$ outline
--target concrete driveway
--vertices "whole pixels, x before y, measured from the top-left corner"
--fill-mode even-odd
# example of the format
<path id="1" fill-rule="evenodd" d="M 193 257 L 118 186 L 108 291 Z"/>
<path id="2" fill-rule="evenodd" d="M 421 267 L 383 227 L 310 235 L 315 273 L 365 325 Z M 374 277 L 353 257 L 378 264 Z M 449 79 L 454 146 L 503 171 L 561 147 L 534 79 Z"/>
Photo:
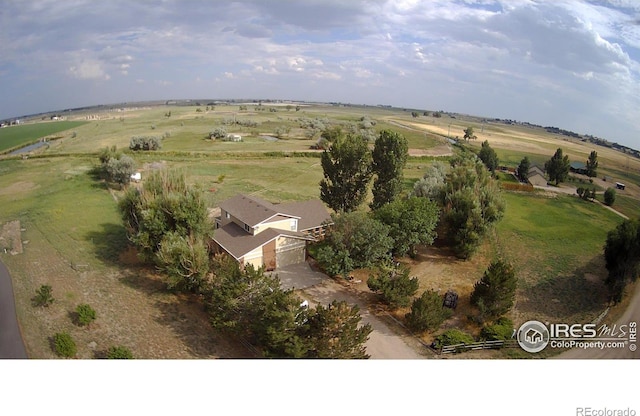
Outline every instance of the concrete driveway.
<path id="1" fill-rule="evenodd" d="M 367 353 L 374 359 L 425 359 L 429 351 L 409 335 L 400 335 L 392 330 L 389 326 L 369 311 L 365 302 L 346 288 L 324 274 L 320 272 L 312 270 L 307 262 L 286 267 L 273 272 L 280 277 L 283 289 L 294 288 L 299 290 L 301 297 L 309 301 L 312 306 L 319 304 L 326 306 L 334 300 L 344 301 L 351 305 L 358 305 L 362 319 L 363 324 L 369 323 L 373 330 L 366 344 Z M 420 354 L 421 349 L 426 355 Z"/>

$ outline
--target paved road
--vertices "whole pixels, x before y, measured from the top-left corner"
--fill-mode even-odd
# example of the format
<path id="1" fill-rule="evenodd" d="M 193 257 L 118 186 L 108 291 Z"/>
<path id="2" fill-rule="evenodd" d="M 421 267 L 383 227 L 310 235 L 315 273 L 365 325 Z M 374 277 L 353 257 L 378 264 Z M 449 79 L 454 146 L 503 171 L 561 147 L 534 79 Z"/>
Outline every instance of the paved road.
<path id="1" fill-rule="evenodd" d="M 558 355 L 554 358 L 567 359 L 636 359 L 640 358 L 640 348 L 633 352 L 628 348 L 610 348 L 606 349 L 573 349 Z M 620 325 L 627 325 L 634 320 L 636 324 L 640 324 L 640 284 L 637 284 L 635 291 L 627 309 L 620 319 L 616 323 L 620 328 Z M 605 317 L 602 322 L 607 324 L 610 327 L 614 326 Z M 640 339 L 636 344 L 640 344 Z"/>
<path id="2" fill-rule="evenodd" d="M 334 300 L 344 301 L 351 305 L 356 304 L 360 308 L 361 322 L 370 324 L 373 330 L 366 344 L 367 352 L 373 359 L 421 359 L 425 358 L 416 351 L 420 346 L 411 347 L 407 342 L 416 343 L 413 339 L 399 335 L 391 330 L 382 320 L 371 314 L 363 301 L 353 294 L 348 292 L 345 287 L 332 280 L 322 273 L 313 271 L 307 263 L 296 264 L 276 271 L 284 288 L 292 288 L 301 289 L 307 299 L 312 305 L 319 304 L 326 306 Z"/>
<path id="3" fill-rule="evenodd" d="M 0 261 L 0 359 L 13 359 L 28 358 L 26 352 L 16 317 L 14 297 L 11 280 L 9 273 L 5 266 Z"/>

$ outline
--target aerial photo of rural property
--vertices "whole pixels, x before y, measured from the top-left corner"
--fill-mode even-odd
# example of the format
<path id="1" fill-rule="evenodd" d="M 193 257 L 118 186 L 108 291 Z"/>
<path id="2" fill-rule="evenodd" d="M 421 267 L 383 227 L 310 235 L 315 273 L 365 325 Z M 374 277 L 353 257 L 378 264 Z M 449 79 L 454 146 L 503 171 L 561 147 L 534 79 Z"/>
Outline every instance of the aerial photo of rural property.
<path id="1" fill-rule="evenodd" d="M 316 358 L 441 361 L 638 359 L 636 327 L 640 317 L 640 79 L 640 4 L 633 1 L 255 1 L 222 2 L 192 1 L 48 1 L 0 2 L 0 85 L 0 358 L 182 360 Z"/>

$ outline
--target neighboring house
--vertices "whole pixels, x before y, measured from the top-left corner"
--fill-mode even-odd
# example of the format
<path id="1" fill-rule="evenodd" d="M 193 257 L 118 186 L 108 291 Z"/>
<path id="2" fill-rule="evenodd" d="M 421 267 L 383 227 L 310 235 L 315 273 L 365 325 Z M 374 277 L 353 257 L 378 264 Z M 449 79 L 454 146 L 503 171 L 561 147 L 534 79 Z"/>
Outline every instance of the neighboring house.
<path id="1" fill-rule="evenodd" d="M 570 172 L 586 175 L 587 173 L 586 164 L 581 162 L 571 162 L 570 165 Z"/>
<path id="2" fill-rule="evenodd" d="M 625 188 L 625 184 L 618 182 L 616 182 L 616 188 L 622 190 L 626 189 Z"/>
<path id="3" fill-rule="evenodd" d="M 237 142 L 241 142 L 242 140 L 242 139 L 241 135 L 233 134 L 228 134 L 226 138 L 226 141 Z"/>
<path id="4" fill-rule="evenodd" d="M 215 251 L 228 253 L 243 266 L 250 264 L 257 268 L 263 266 L 268 270 L 304 262 L 306 257 L 306 244 L 324 237 L 325 228 L 331 221 L 330 215 L 320 200 L 314 200 L 283 204 L 273 204 L 256 197 L 239 194 L 219 204 L 220 215 L 216 220 L 216 229 L 212 240 Z"/>
<path id="5" fill-rule="evenodd" d="M 528 180 L 531 185 L 536 186 L 547 186 L 547 180 L 543 171 L 539 167 L 535 166 L 531 166 L 528 172 Z"/>

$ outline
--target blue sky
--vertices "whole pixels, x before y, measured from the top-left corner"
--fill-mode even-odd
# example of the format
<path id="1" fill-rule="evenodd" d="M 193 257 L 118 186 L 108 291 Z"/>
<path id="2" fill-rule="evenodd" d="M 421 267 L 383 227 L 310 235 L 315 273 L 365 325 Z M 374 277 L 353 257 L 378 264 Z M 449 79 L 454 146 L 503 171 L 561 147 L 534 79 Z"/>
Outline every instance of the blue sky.
<path id="1" fill-rule="evenodd" d="M 0 119 L 82 106 L 170 98 L 253 98 L 331 101 L 449 111 L 526 121 L 595 135 L 640 149 L 640 0 L 583 1 L 403 0 L 196 1 L 84 0 L 0 1 Z"/>

